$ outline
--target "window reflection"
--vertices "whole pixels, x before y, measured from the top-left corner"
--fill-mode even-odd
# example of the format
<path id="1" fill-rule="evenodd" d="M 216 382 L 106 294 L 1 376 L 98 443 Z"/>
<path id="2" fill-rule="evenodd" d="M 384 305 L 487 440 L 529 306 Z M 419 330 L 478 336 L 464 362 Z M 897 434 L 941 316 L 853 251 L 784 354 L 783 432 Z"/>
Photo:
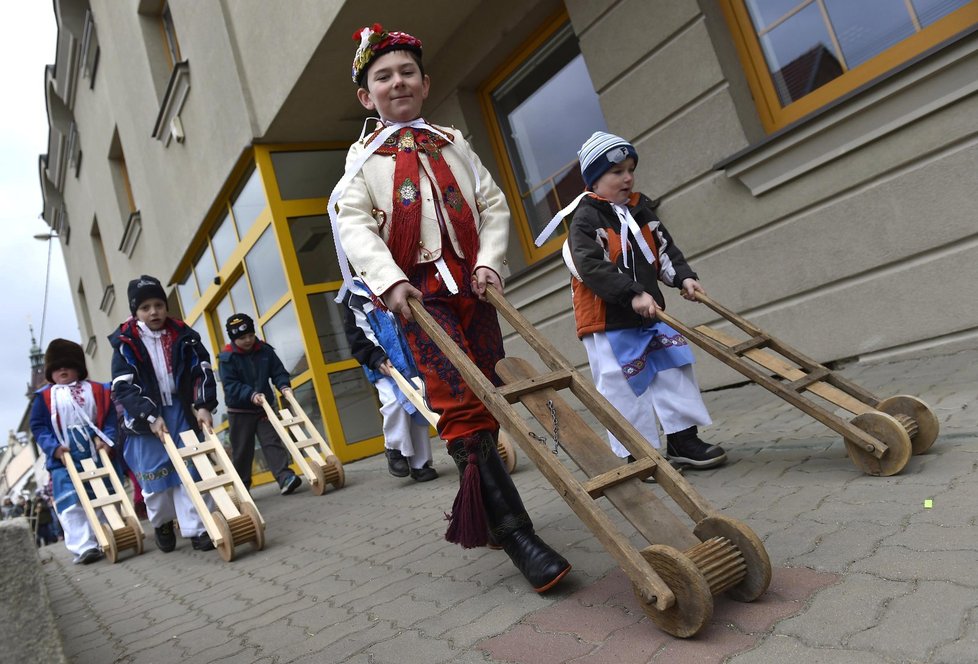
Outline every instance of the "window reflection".
<path id="1" fill-rule="evenodd" d="M 248 253 L 245 259 L 248 272 L 258 309 L 261 316 L 286 293 L 287 285 L 277 244 L 272 228 L 270 225 Z"/>
<path id="2" fill-rule="evenodd" d="M 325 215 L 310 216 L 289 218 L 289 227 L 304 284 L 316 284 L 342 280 L 340 272 L 329 218 Z"/>
<path id="3" fill-rule="evenodd" d="M 350 349 L 343 327 L 344 305 L 338 304 L 334 301 L 337 291 L 309 295 L 309 302 L 324 361 L 328 363 L 340 361 L 347 359 L 351 356 Z"/>
<path id="4" fill-rule="evenodd" d="M 234 311 L 231 313 L 243 313 L 249 315 L 253 320 L 257 320 L 254 305 L 248 287 L 246 278 L 242 275 L 234 284 L 230 289 L 231 298 Z"/>
<path id="5" fill-rule="evenodd" d="M 301 332 L 298 326 L 292 302 L 288 303 L 262 326 L 264 339 L 274 347 L 277 354 L 282 361 L 286 369 L 293 377 L 308 369 Z"/>
<path id="6" fill-rule="evenodd" d="M 194 270 L 201 293 L 205 292 L 209 286 L 213 284 L 217 273 L 213 258 L 209 246 L 205 246 L 194 262 Z"/>
<path id="7" fill-rule="evenodd" d="M 323 423 L 323 421 L 312 379 L 303 384 L 294 388 L 293 392 L 296 399 L 303 410 L 309 418 L 315 428 L 327 441 L 332 449 L 334 445 L 329 441 Z"/>
<path id="8" fill-rule="evenodd" d="M 186 316 L 187 312 L 193 309 L 197 302 L 198 298 L 196 280 L 192 270 L 181 284 L 176 285 L 182 310 L 182 315 Z"/>
<path id="9" fill-rule="evenodd" d="M 336 150 L 272 152 L 271 159 L 282 200 L 289 200 L 328 197 L 335 185 L 344 173 L 347 150 Z"/>
<path id="10" fill-rule="evenodd" d="M 330 374 L 329 377 L 335 402 L 339 415 L 345 439 L 348 445 L 382 435 L 382 424 L 375 388 L 369 383 L 360 367 Z"/>
<path id="11" fill-rule="evenodd" d="M 254 224 L 260 214 L 266 206 L 266 198 L 258 170 L 253 168 L 239 192 L 232 202 L 232 211 L 239 238 L 243 238 Z"/>
<path id="12" fill-rule="evenodd" d="M 237 244 L 237 239 L 229 215 L 225 214 L 224 218 L 220 222 L 213 233 L 211 240 L 214 252 L 217 262 L 218 270 L 222 267 L 234 250 Z"/>

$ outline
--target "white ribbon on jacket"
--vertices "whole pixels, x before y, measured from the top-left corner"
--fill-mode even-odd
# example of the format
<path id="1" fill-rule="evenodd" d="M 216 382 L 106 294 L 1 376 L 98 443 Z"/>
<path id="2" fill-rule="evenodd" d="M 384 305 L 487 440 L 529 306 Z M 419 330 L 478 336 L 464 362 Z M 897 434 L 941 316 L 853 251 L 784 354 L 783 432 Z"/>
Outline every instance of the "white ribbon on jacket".
<path id="1" fill-rule="evenodd" d="M 408 122 L 387 124 L 367 145 L 364 151 L 353 164 L 349 166 L 334 188 L 329 198 L 328 209 L 337 257 L 344 283 L 334 301 L 341 303 L 353 279 L 346 254 L 340 240 L 338 225 L 338 202 L 354 178 L 362 169 L 365 163 L 390 136 L 407 127 L 429 131 L 452 144 L 452 140 L 440 130 L 427 123 L 422 117 Z M 481 180 L 474 160 L 468 159 L 473 172 L 476 193 L 481 189 Z M 368 118 L 364 123 L 359 140 L 363 140 L 366 130 L 366 123 L 372 121 L 385 122 L 379 118 Z M 438 273 L 442 273 L 441 266 Z"/>
<path id="2" fill-rule="evenodd" d="M 98 437 L 110 447 L 114 447 L 114 442 L 95 425 L 85 408 L 76 402 L 71 391 L 72 384 L 65 385 L 56 384 L 51 387 L 51 423 L 56 437 L 61 445 L 70 448 L 70 440 L 69 429 L 84 424 L 93 430 Z M 82 383 L 83 399 L 94 411 L 94 396 L 90 383 Z M 93 458 L 98 458 L 93 447 L 91 453 Z"/>

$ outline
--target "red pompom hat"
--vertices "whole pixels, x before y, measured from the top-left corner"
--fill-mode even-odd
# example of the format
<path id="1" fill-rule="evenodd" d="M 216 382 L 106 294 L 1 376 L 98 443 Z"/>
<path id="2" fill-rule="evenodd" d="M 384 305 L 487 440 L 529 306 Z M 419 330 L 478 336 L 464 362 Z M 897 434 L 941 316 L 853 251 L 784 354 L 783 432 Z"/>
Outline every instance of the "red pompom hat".
<path id="1" fill-rule="evenodd" d="M 353 34 L 353 40 L 359 44 L 352 64 L 352 81 L 361 86 L 371 63 L 376 57 L 395 50 L 407 50 L 416 53 L 418 57 L 422 57 L 422 42 L 412 35 L 402 32 L 386 32 L 378 22 L 372 25 L 362 28 Z"/>

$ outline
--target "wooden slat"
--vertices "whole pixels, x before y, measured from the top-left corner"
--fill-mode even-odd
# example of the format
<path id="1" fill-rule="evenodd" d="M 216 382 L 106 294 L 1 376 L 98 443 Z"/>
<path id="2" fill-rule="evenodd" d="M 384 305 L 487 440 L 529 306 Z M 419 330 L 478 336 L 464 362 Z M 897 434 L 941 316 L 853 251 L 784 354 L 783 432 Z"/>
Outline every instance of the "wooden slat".
<path id="1" fill-rule="evenodd" d="M 732 352 L 737 355 L 743 355 L 746 351 L 765 346 L 770 342 L 770 338 L 766 335 L 759 335 L 737 344 L 731 347 Z"/>
<path id="2" fill-rule="evenodd" d="M 110 481 L 112 485 L 114 494 L 121 498 L 120 506 L 123 518 L 128 517 L 132 517 L 129 523 L 133 525 L 137 530 L 136 537 L 144 537 L 145 535 L 139 519 L 135 513 L 134 507 L 130 498 L 117 474 L 113 471 L 109 476 Z M 112 467 L 112 463 L 107 451 L 100 448 L 98 451 L 103 467 L 107 468 Z M 122 454 L 121 448 L 117 453 Z"/>
<path id="3" fill-rule="evenodd" d="M 618 485 L 628 480 L 637 479 L 641 480 L 653 475 L 657 463 L 649 457 L 632 463 L 628 463 L 596 476 L 584 483 L 584 488 L 591 497 L 596 499 L 604 495 L 607 489 Z"/>
<path id="4" fill-rule="evenodd" d="M 832 372 L 824 367 L 818 367 L 802 377 L 791 382 L 787 385 L 788 389 L 797 392 L 801 392 L 809 388 L 814 384 L 821 381 Z"/>
<path id="5" fill-rule="evenodd" d="M 98 508 L 119 503 L 123 500 L 118 496 L 113 494 L 91 500 L 91 503 L 94 508 Z"/>
<path id="6" fill-rule="evenodd" d="M 311 485 L 315 483 L 317 479 L 300 447 L 296 447 L 295 440 L 283 425 L 283 421 L 290 421 L 296 419 L 288 409 L 281 409 L 277 415 L 270 405 L 263 398 L 262 406 L 269 420 L 283 444 L 289 452 L 293 460 Z M 305 439 L 305 435 L 299 438 Z"/>
<path id="7" fill-rule="evenodd" d="M 126 527 L 123 519 L 115 505 L 118 501 L 114 500 L 105 484 L 104 478 L 115 473 L 110 464 L 97 470 L 94 459 L 88 458 L 80 460 L 83 468 L 83 478 L 96 496 L 92 504 L 92 508 L 101 507 L 106 521 L 114 531 Z"/>
<path id="8" fill-rule="evenodd" d="M 163 435 L 163 443 L 170 459 L 204 525 L 207 532 L 216 547 L 224 542 L 224 538 L 200 492 L 196 487 L 195 482 L 169 433 Z M 196 435 L 192 431 L 188 432 L 196 443 Z"/>
<path id="9" fill-rule="evenodd" d="M 199 452 L 190 457 L 202 481 L 194 482 L 196 490 L 202 494 L 206 491 L 221 512 L 228 519 L 241 515 L 238 508 L 234 503 L 223 482 L 205 489 L 204 484 L 212 484 L 213 480 L 220 477 L 216 471 L 209 455 Z M 184 449 L 195 447 L 199 450 L 205 450 L 210 453 L 215 452 L 220 443 L 218 439 L 199 441 L 193 431 L 183 431 L 180 436 L 186 446 Z"/>
<path id="10" fill-rule="evenodd" d="M 542 389 L 551 388 L 555 390 L 568 388 L 572 381 L 572 374 L 566 370 L 558 370 L 547 374 L 537 375 L 524 380 L 505 385 L 499 388 L 500 394 L 510 403 L 517 403 L 522 395 Z"/>
<path id="11" fill-rule="evenodd" d="M 199 482 L 196 483 L 199 490 L 204 491 L 210 491 L 218 487 L 225 487 L 234 484 L 234 478 L 228 475 L 222 474 L 208 479 L 203 479 Z"/>

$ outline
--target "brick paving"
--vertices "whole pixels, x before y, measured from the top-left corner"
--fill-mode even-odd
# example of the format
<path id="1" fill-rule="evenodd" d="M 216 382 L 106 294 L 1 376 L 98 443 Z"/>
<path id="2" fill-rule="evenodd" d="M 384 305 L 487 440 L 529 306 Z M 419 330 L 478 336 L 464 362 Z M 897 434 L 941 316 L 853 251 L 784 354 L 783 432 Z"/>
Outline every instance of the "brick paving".
<path id="1" fill-rule="evenodd" d="M 902 474 L 888 478 L 865 477 L 850 463 L 838 435 L 754 385 L 706 393 L 714 423 L 704 437 L 726 444 L 731 462 L 724 469 L 686 474 L 698 491 L 726 514 L 745 521 L 762 538 L 775 570 L 770 590 L 750 605 L 718 597 L 711 624 L 692 640 L 678 640 L 661 633 L 643 613 L 624 574 L 524 455 L 514 477 L 541 534 L 573 563 L 574 571 L 557 590 L 541 598 L 529 589 L 501 551 L 463 550 L 443 542 L 443 511 L 450 506 L 456 486 L 455 472 L 444 452 L 435 459 L 441 478 L 424 486 L 388 476 L 382 457 L 346 465 L 347 487 L 318 498 L 304 488 L 293 496 L 279 497 L 273 487 L 258 487 L 253 494 L 268 524 L 264 552 L 244 545 L 236 561 L 226 564 L 213 552 L 196 552 L 182 539 L 174 553 L 160 554 L 150 540 L 142 557 L 124 553 L 119 563 L 73 566 L 62 545 L 41 549 L 44 574 L 69 660 L 81 663 L 336 662 L 366 664 L 393 662 L 604 662 L 857 663 L 974 663 L 978 654 L 978 348 L 847 366 L 844 375 L 881 396 L 899 393 L 918 395 L 932 406 L 942 422 L 942 436 L 928 454 L 913 458 Z"/>

